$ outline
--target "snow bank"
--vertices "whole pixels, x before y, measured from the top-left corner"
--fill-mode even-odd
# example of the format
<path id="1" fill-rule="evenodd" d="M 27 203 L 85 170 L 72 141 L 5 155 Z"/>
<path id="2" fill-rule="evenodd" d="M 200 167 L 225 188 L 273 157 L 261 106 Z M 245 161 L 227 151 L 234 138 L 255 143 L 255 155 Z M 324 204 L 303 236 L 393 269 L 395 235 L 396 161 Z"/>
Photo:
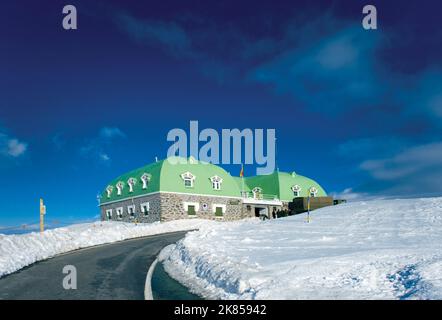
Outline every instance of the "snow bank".
<path id="1" fill-rule="evenodd" d="M 18 270 L 37 261 L 43 260 L 54 256 L 58 254 L 86 247 L 115 242 L 127 239 L 171 232 L 196 229 L 203 225 L 214 223 L 206 220 L 196 219 L 189 219 L 187 220 L 179 220 L 162 223 L 140 224 L 117 222 L 99 222 L 73 225 L 66 227 L 48 230 L 42 234 L 33 232 L 28 234 L 20 235 L 6 235 L 0 234 L 0 277 Z"/>
<path id="2" fill-rule="evenodd" d="M 351 203 L 313 211 L 311 223 L 305 223 L 305 215 L 301 215 L 262 222 L 257 220 L 232 222 L 202 227 L 197 231 L 189 233 L 179 243 L 166 247 L 161 253 L 160 258 L 169 274 L 196 293 L 210 299 L 442 299 L 442 198 L 402 200 L 380 200 Z"/>

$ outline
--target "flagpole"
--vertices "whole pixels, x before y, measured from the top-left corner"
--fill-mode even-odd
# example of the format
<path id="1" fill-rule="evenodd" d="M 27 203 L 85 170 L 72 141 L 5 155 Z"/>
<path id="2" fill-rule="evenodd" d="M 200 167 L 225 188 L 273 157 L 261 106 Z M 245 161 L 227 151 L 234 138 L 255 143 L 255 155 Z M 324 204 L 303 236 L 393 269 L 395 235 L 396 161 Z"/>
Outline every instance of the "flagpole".
<path id="1" fill-rule="evenodd" d="M 243 198 L 244 196 L 244 171 L 243 164 L 241 164 L 241 174 L 240 172 L 241 178 L 241 194 Z"/>

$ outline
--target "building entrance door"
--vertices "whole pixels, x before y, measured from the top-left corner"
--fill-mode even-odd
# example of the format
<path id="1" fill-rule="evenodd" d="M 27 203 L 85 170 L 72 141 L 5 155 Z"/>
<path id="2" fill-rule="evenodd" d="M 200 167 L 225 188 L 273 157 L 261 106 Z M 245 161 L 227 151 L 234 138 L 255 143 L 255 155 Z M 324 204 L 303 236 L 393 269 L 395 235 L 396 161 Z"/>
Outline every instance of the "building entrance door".
<path id="1" fill-rule="evenodd" d="M 268 211 L 266 207 L 255 207 L 255 217 L 260 217 L 264 216 L 268 217 Z"/>

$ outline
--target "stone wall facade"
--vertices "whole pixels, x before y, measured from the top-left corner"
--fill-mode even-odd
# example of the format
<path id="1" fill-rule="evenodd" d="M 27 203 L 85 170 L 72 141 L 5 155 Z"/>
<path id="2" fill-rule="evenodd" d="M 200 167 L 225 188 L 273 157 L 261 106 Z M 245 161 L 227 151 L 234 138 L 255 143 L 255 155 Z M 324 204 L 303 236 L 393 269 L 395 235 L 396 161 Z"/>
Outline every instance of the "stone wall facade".
<path id="1" fill-rule="evenodd" d="M 237 220 L 257 216 L 254 208 L 266 208 L 269 218 L 271 218 L 273 209 L 282 210 L 281 206 L 254 204 L 243 203 L 242 199 L 223 197 L 172 193 L 157 193 L 101 205 L 101 219 L 104 221 L 109 220 L 116 221 L 149 223 L 159 221 L 168 221 L 180 219 L 188 219 L 197 218 L 228 221 Z M 142 211 L 142 204 L 149 203 L 149 211 L 147 214 Z M 222 208 L 223 214 L 219 216 L 215 214 L 216 207 Z M 188 208 L 189 204 L 195 208 L 195 214 L 189 214 Z M 128 211 L 130 206 L 135 210 L 132 214 Z M 116 214 L 118 209 L 123 211 L 121 215 Z M 283 203 L 283 208 L 287 207 L 287 203 Z"/>
<path id="2" fill-rule="evenodd" d="M 103 221 L 110 220 L 115 221 L 134 222 L 149 223 L 153 222 L 160 221 L 161 213 L 161 205 L 160 194 L 154 194 L 130 199 L 126 199 L 121 201 L 102 205 L 101 208 L 101 218 Z M 149 203 L 149 213 L 143 213 L 141 205 L 145 203 Z M 117 215 L 117 209 L 120 208 L 123 210 L 121 218 Z M 134 213 L 132 214 L 129 213 L 129 206 L 134 206 Z M 107 210 L 112 210 L 110 219 L 107 214 Z"/>
<path id="3" fill-rule="evenodd" d="M 242 210 L 242 199 L 222 197 L 186 194 L 166 193 L 161 193 L 161 221 L 167 221 L 179 219 L 200 218 L 205 219 L 230 221 L 242 219 L 249 216 Z M 190 215 L 186 209 L 186 205 L 196 205 L 195 215 Z M 217 206 L 223 206 L 223 216 L 216 216 L 214 212 Z"/>

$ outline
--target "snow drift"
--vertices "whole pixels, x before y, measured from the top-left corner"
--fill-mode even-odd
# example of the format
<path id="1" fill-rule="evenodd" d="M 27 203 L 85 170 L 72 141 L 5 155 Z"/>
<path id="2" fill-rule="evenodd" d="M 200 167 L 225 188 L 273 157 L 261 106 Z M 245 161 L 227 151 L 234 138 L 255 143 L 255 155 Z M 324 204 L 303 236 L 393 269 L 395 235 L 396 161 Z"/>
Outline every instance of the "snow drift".
<path id="1" fill-rule="evenodd" d="M 49 258 L 58 254 L 82 248 L 134 238 L 170 232 L 197 229 L 203 224 L 211 224 L 210 221 L 198 219 L 190 219 L 188 220 L 182 220 L 172 221 L 164 223 L 140 224 L 117 222 L 99 222 L 73 225 L 66 227 L 48 230 L 42 234 L 33 232 L 28 234 L 20 235 L 6 235 L 0 234 L 0 277 L 18 270 L 35 262 Z"/>
<path id="2" fill-rule="evenodd" d="M 394 200 L 378 200 L 352 203 L 314 210 L 311 223 L 305 223 L 305 214 L 263 222 L 255 220 L 241 221 L 205 226 L 194 232 L 188 233 L 184 239 L 165 248 L 160 255 L 166 271 L 173 277 L 201 296 L 213 299 L 442 299 L 442 198 Z"/>

